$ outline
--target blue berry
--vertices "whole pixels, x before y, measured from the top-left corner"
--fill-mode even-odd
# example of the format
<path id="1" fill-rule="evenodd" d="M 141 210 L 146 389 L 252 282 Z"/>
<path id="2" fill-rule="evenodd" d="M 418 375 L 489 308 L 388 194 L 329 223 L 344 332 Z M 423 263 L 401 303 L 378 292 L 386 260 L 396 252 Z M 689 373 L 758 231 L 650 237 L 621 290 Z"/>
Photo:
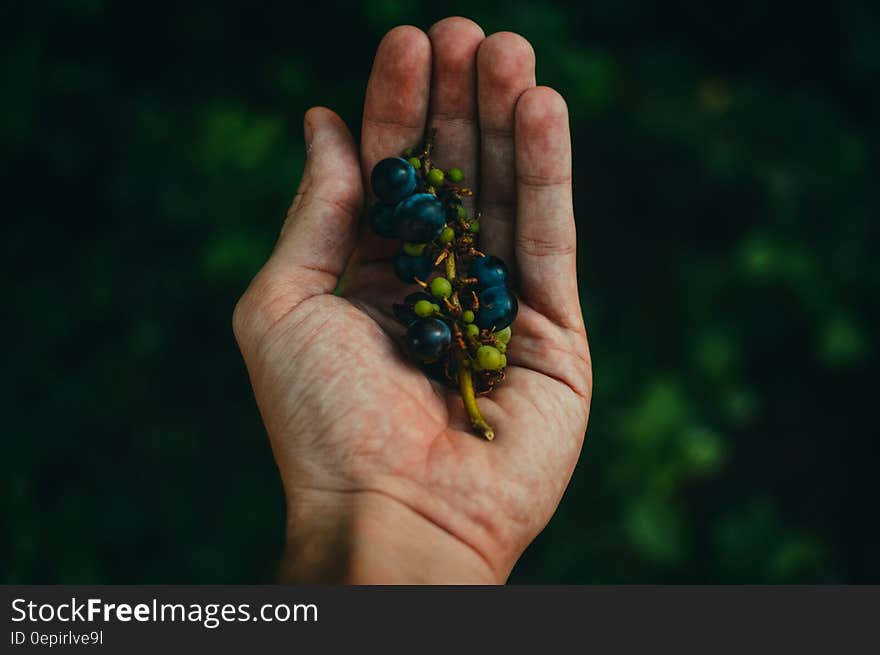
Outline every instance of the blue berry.
<path id="1" fill-rule="evenodd" d="M 377 163 L 371 174 L 371 184 L 374 194 L 382 201 L 389 204 L 395 204 L 413 193 L 416 185 L 416 171 L 406 160 L 398 157 L 385 158 Z"/>
<path id="2" fill-rule="evenodd" d="M 424 318 L 411 323 L 408 328 L 406 338 L 408 348 L 413 357 L 423 363 L 435 362 L 449 349 L 451 341 L 451 331 L 447 324 L 441 320 L 434 318 Z"/>
<path id="3" fill-rule="evenodd" d="M 394 269 L 397 276 L 402 280 L 406 282 L 412 283 L 416 277 L 424 282 L 429 277 L 433 269 L 433 263 L 430 258 L 423 256 L 411 256 L 402 251 L 395 256 L 393 261 Z"/>
<path id="4" fill-rule="evenodd" d="M 398 235 L 405 241 L 415 243 L 426 243 L 437 237 L 444 228 L 446 220 L 445 211 L 441 202 L 433 194 L 421 193 L 413 195 L 398 203 L 394 211 L 394 218 L 397 225 Z"/>
<path id="5" fill-rule="evenodd" d="M 484 289 L 478 294 L 479 308 L 475 314 L 475 322 L 480 328 L 500 330 L 511 324 L 517 315 L 518 303 L 513 293 L 503 286 L 498 285 Z"/>
<path id="6" fill-rule="evenodd" d="M 477 279 L 477 289 L 486 289 L 496 286 L 502 286 L 506 285 L 508 278 L 508 272 L 505 264 L 499 257 L 491 256 L 479 257 L 473 258 L 468 269 L 468 276 Z"/>
<path id="7" fill-rule="evenodd" d="M 376 234 L 384 238 L 396 238 L 396 225 L 393 214 L 395 206 L 377 202 L 371 208 L 368 215 L 368 221 L 371 228 Z"/>

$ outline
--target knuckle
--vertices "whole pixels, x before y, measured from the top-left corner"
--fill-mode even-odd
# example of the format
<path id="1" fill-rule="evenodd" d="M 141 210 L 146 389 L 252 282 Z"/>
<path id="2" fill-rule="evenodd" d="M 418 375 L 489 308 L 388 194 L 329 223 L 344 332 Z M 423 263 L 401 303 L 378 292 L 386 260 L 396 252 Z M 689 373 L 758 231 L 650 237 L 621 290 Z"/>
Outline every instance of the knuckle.
<path id="1" fill-rule="evenodd" d="M 576 242 L 574 241 L 556 239 L 539 233 L 518 233 L 516 236 L 516 246 L 519 253 L 526 256 L 540 258 L 551 256 L 569 255 L 574 253 L 576 249 Z"/>

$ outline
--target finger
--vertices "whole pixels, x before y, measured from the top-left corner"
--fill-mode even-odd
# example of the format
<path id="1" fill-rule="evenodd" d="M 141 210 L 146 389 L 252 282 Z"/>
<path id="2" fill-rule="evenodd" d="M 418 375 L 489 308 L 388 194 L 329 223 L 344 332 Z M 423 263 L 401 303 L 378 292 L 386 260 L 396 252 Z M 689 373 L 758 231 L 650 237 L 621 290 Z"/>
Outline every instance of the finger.
<path id="1" fill-rule="evenodd" d="M 410 26 L 401 26 L 393 29 L 384 37 L 377 50 L 367 88 L 362 125 L 362 138 L 361 159 L 366 182 L 376 162 L 385 157 L 397 155 L 407 147 L 415 145 L 422 139 L 428 109 L 431 66 L 431 47 L 427 36 L 420 29 Z"/>
<path id="2" fill-rule="evenodd" d="M 576 329 L 583 324 L 578 294 L 576 268 L 576 232 L 573 210 L 571 176 L 571 148 L 567 106 L 560 94 L 547 87 L 537 87 L 523 93 L 517 104 L 515 113 L 517 210 L 515 237 L 515 254 L 519 275 L 519 292 L 524 301 L 559 325 Z"/>
<path id="3" fill-rule="evenodd" d="M 480 232 L 480 248 L 486 252 L 498 256 L 513 265 L 514 224 L 516 200 L 514 138 L 514 114 L 517 101 L 524 91 L 535 86 L 535 54 L 528 41 L 515 33 L 501 32 L 487 37 L 481 44 L 477 55 L 478 101 L 481 152 L 480 183 L 478 204 L 482 212 Z"/>
<path id="4" fill-rule="evenodd" d="M 361 138 L 361 164 L 366 193 L 371 194 L 369 179 L 374 165 L 383 158 L 399 155 L 406 148 L 417 144 L 422 140 L 428 110 L 430 82 L 431 52 L 430 42 L 424 32 L 412 26 L 399 26 L 388 32 L 378 47 L 366 91 Z M 366 225 L 362 225 L 356 251 L 351 262 L 352 269 L 378 261 L 385 263 L 399 248 L 399 242 L 383 239 L 374 234 Z M 347 277 L 344 284 L 346 295 L 353 293 L 360 283 L 359 276 Z"/>
<path id="5" fill-rule="evenodd" d="M 329 109 L 318 107 L 309 110 L 303 119 L 307 154 L 305 171 L 272 256 L 255 278 L 236 311 L 236 334 L 260 336 L 304 300 L 313 296 L 332 292 L 344 268 L 355 241 L 357 221 L 361 211 L 363 196 L 361 173 L 355 144 L 349 131 L 342 120 Z"/>
<path id="6" fill-rule="evenodd" d="M 469 179 L 477 179 L 478 139 L 476 87 L 476 53 L 484 37 L 483 30 L 474 22 L 462 17 L 452 17 L 440 21 L 432 26 L 428 32 L 432 47 L 432 76 L 429 126 L 438 130 L 432 159 L 441 168 L 459 167 Z"/>

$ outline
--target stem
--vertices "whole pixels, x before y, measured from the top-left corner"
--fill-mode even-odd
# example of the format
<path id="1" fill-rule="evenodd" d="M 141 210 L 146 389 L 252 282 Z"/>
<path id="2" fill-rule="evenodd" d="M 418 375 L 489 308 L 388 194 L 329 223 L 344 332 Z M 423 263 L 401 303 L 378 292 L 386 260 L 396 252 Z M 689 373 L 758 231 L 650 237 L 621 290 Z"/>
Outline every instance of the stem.
<path id="1" fill-rule="evenodd" d="M 456 274 L 456 263 L 455 256 L 454 252 L 450 252 L 449 256 L 447 257 L 445 262 L 446 268 L 446 276 L 449 281 L 452 282 L 455 280 Z"/>
<path id="2" fill-rule="evenodd" d="M 484 437 L 490 441 L 494 439 L 494 431 L 483 417 L 477 405 L 476 400 L 471 369 L 465 366 L 462 358 L 459 358 L 459 386 L 464 405 L 470 419 L 472 426 Z"/>
<path id="3" fill-rule="evenodd" d="M 460 351 L 456 354 L 459 371 L 459 387 L 464 406 L 474 429 L 485 438 L 490 441 L 494 439 L 494 431 L 481 414 L 476 401 L 471 367 L 467 363 L 467 357 L 464 351 Z M 450 253 L 446 260 L 446 274 L 451 283 L 456 278 L 456 259 L 454 251 Z M 453 297 L 454 303 L 460 312 L 461 307 L 457 292 Z"/>

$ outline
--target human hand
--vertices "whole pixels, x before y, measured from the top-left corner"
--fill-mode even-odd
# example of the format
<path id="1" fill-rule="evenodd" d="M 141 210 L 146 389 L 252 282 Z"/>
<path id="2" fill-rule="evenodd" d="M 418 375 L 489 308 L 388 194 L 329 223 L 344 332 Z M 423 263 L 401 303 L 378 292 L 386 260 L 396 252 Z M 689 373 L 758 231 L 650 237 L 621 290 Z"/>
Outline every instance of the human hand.
<path id="1" fill-rule="evenodd" d="M 592 384 L 590 359 L 577 288 L 569 126 L 565 102 L 553 89 L 535 86 L 533 49 L 522 37 L 508 32 L 485 37 L 476 23 L 451 17 L 435 24 L 427 34 L 411 26 L 390 30 L 378 48 L 366 94 L 360 151 L 340 118 L 328 109 L 314 107 L 305 115 L 306 169 L 275 249 L 236 307 L 232 321 L 281 475 L 288 504 L 286 578 L 299 581 L 503 583 L 520 555 L 554 513 L 578 458 L 587 424 Z M 511 263 L 520 304 L 503 384 L 477 402 L 497 436 L 492 443 L 474 436 L 457 392 L 431 381 L 402 355 L 397 344 L 403 332 L 389 310 L 408 290 L 393 274 L 391 259 L 397 247 L 359 226 L 370 171 L 377 161 L 421 142 L 426 125 L 437 129 L 434 160 L 440 168 L 461 167 L 482 211 L 480 249 Z"/>

